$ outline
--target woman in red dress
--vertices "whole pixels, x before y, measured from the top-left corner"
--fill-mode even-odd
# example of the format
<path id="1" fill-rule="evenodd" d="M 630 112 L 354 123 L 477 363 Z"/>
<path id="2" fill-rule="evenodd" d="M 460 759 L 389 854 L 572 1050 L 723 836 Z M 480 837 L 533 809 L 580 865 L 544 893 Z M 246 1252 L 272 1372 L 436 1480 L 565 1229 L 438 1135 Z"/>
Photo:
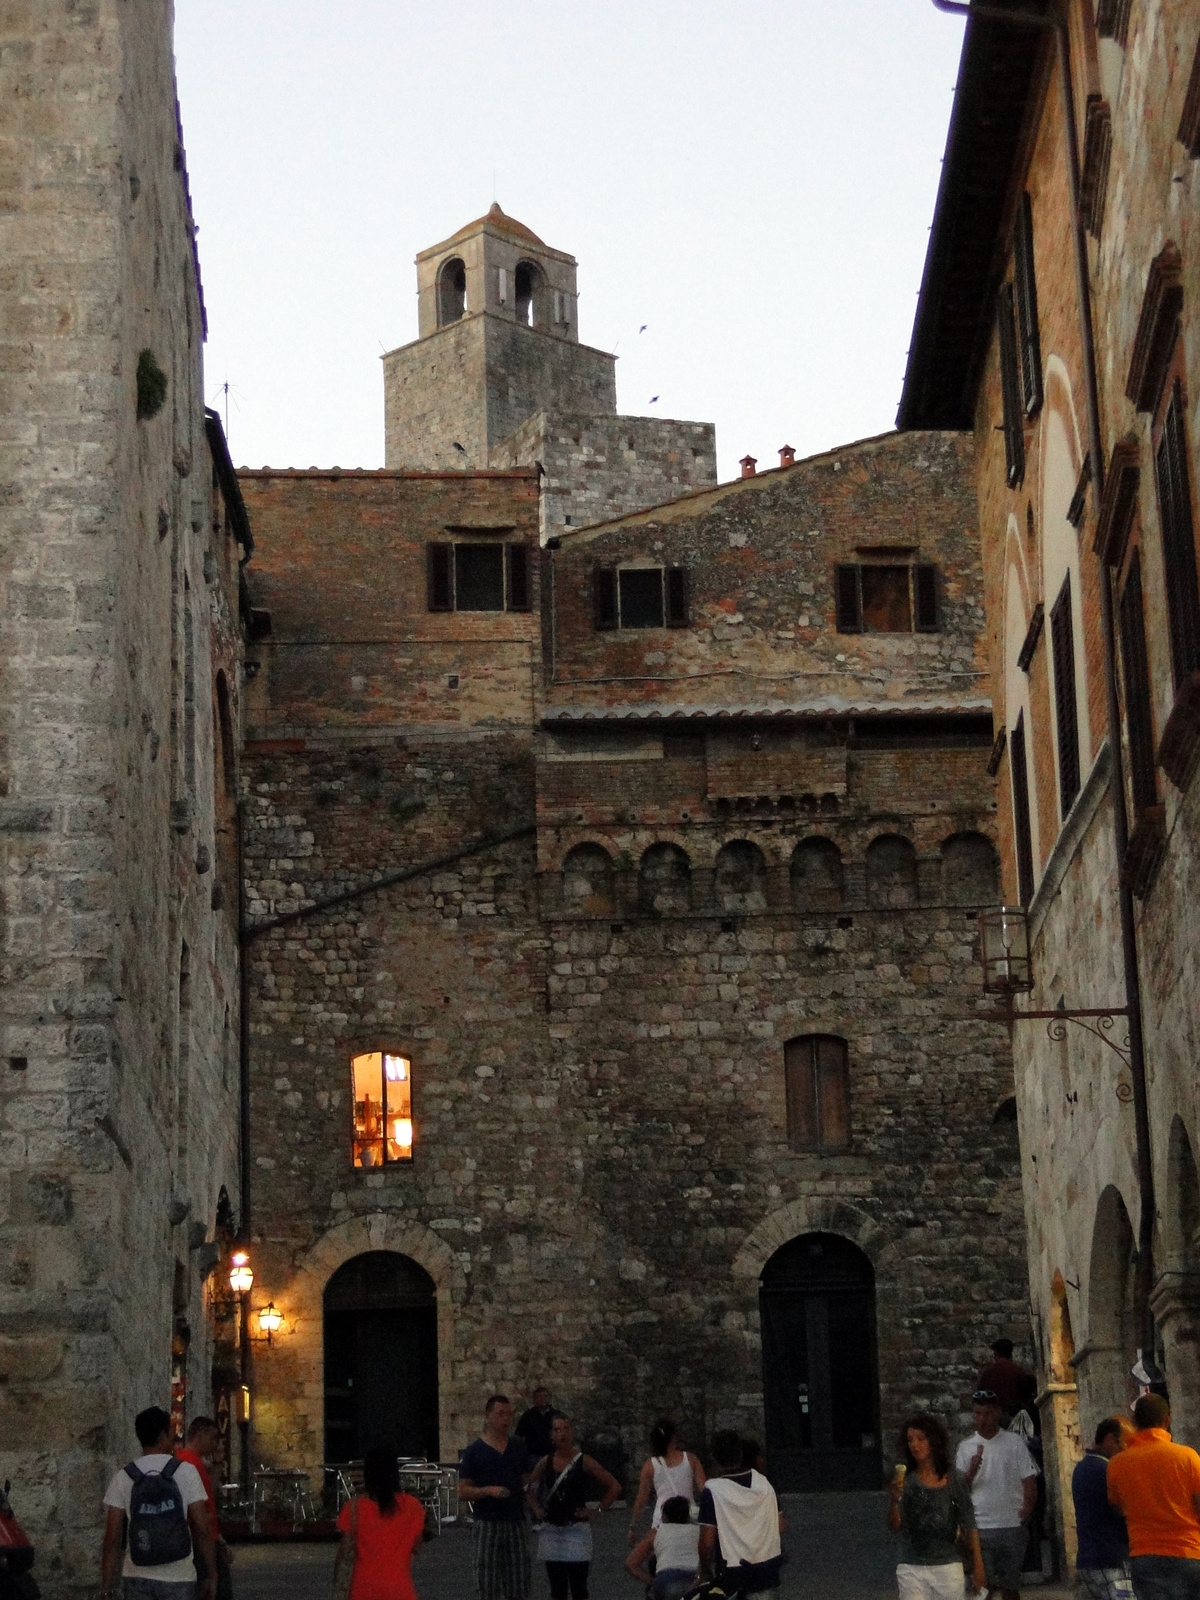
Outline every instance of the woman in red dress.
<path id="1" fill-rule="evenodd" d="M 372 1447 L 364 1456 L 364 1492 L 343 1506 L 337 1524 L 342 1536 L 334 1566 L 335 1593 L 339 1569 L 345 1559 L 353 1563 L 348 1600 L 418 1600 L 410 1572 L 411 1556 L 425 1529 L 425 1509 L 415 1497 L 400 1491 L 396 1451 L 384 1447 Z"/>

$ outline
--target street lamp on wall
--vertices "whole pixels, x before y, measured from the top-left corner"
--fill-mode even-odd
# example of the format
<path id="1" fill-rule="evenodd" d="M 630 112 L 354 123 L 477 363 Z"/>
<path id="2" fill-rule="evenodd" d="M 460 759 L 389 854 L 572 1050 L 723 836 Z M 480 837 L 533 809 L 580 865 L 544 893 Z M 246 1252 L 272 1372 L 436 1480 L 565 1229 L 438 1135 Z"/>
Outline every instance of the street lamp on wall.
<path id="1" fill-rule="evenodd" d="M 282 1313 L 276 1310 L 273 1301 L 257 1313 L 260 1332 L 266 1336 L 266 1343 L 271 1344 L 273 1335 L 281 1327 L 283 1320 Z"/>
<path id="2" fill-rule="evenodd" d="M 1029 948 L 1028 919 L 1024 908 L 1002 906 L 997 910 L 985 912 L 979 918 L 984 992 L 1010 997 L 1015 994 L 1033 990 L 1033 979 Z"/>
<path id="3" fill-rule="evenodd" d="M 237 1251 L 232 1254 L 229 1277 L 230 1287 L 235 1294 L 244 1294 L 249 1292 L 253 1285 L 254 1275 L 248 1254 L 244 1251 Z"/>
<path id="4" fill-rule="evenodd" d="M 1027 912 L 1023 907 L 1002 906 L 979 916 L 980 948 L 984 993 L 1001 997 L 1005 1008 L 992 1017 L 1012 1028 L 1017 1021 L 1045 1020 L 1049 1038 L 1058 1043 L 1067 1038 L 1066 1023 L 1074 1023 L 1111 1048 L 1128 1070 L 1131 1064 L 1127 1039 L 1123 1047 L 1111 1036 L 1117 1018 L 1128 1016 L 1128 1006 L 1016 1010 L 1014 998 L 1035 988 Z M 1132 1087 L 1122 1079 L 1116 1087 L 1117 1098 L 1126 1104 L 1132 1097 Z"/>

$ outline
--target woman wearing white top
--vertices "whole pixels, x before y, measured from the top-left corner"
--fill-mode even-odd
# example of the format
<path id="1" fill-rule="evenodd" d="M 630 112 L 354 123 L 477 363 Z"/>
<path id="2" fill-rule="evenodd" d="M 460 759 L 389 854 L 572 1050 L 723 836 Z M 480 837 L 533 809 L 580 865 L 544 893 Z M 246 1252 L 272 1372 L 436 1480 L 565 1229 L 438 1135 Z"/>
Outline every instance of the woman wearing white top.
<path id="1" fill-rule="evenodd" d="M 677 1430 L 673 1421 L 664 1417 L 656 1423 L 650 1433 L 651 1455 L 641 1469 L 637 1494 L 632 1510 L 629 1537 L 631 1546 L 638 1542 L 637 1524 L 652 1494 L 656 1497 L 651 1526 L 654 1530 L 661 1526 L 663 1505 L 669 1499 L 680 1496 L 690 1503 L 698 1498 L 706 1482 L 704 1470 L 694 1455 L 681 1449 L 676 1442 Z"/>

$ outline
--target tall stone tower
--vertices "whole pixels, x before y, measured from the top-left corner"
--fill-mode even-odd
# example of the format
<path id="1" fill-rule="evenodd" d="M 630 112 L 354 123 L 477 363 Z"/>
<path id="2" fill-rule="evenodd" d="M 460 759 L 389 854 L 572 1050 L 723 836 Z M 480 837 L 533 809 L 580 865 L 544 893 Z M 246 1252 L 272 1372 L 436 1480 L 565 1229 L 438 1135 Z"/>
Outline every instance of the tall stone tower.
<path id="1" fill-rule="evenodd" d="M 543 541 L 563 531 L 652 506 L 716 484 L 715 431 L 712 424 L 616 415 L 615 356 L 578 342 L 576 260 L 545 245 L 537 235 L 493 204 L 487 214 L 418 256 L 419 338 L 384 356 L 386 467 L 398 470 L 461 471 L 537 464 L 541 469 L 540 535 Z"/>
<path id="2" fill-rule="evenodd" d="M 393 469 L 434 470 L 487 467 L 490 449 L 538 411 L 612 415 L 616 412 L 614 356 L 578 343 L 576 259 L 543 243 L 537 235 L 493 204 L 487 215 L 417 256 L 419 338 L 384 356 L 386 465 Z"/>

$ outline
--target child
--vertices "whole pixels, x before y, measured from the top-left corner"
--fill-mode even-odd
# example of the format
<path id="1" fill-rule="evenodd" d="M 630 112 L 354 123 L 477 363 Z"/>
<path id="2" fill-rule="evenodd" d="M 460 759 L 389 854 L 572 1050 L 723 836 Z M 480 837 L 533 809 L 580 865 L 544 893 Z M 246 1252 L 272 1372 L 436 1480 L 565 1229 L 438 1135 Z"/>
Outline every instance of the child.
<path id="1" fill-rule="evenodd" d="M 673 1496 L 663 1503 L 661 1525 L 643 1538 L 627 1558 L 626 1567 L 630 1574 L 648 1586 L 649 1600 L 680 1600 L 697 1583 L 699 1528 L 690 1521 L 690 1504 L 685 1496 Z M 655 1562 L 655 1574 L 652 1579 L 647 1564 L 653 1555 Z"/>

